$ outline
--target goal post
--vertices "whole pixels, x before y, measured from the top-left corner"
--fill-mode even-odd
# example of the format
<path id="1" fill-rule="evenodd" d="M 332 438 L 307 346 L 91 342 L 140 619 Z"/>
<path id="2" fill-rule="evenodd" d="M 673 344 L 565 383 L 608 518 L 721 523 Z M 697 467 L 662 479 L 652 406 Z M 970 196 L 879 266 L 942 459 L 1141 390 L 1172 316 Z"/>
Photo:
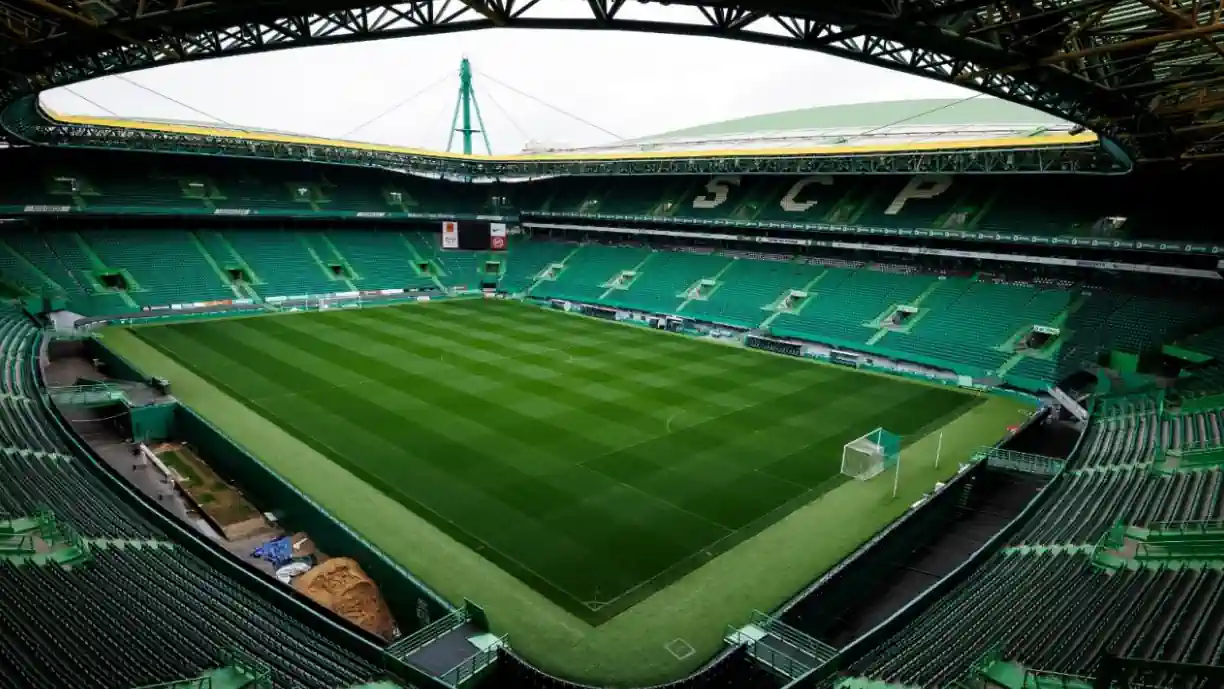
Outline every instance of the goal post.
<path id="1" fill-rule="evenodd" d="M 841 473 L 857 480 L 869 480 L 897 464 L 900 454 L 901 440 L 899 436 L 882 428 L 878 428 L 843 445 Z"/>

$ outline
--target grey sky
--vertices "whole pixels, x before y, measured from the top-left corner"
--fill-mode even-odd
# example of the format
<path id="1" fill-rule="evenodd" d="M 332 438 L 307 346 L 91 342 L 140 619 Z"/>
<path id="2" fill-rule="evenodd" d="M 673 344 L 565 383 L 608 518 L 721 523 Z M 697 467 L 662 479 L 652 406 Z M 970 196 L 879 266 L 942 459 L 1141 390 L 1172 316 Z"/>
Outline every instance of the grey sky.
<path id="1" fill-rule="evenodd" d="M 418 98 L 350 136 L 358 140 L 435 149 L 445 147 L 457 90 L 459 61 L 466 54 L 476 71 L 475 85 L 495 153 L 518 152 L 529 139 L 552 144 L 589 145 L 609 141 L 609 135 L 558 113 L 485 78 L 490 76 L 623 137 L 635 137 L 742 116 L 823 105 L 920 98 L 969 97 L 971 91 L 811 52 L 709 38 L 588 31 L 532 31 L 505 29 L 311 48 L 168 66 L 127 77 L 232 124 L 338 138 L 405 98 L 441 80 Z M 115 77 L 74 85 L 71 90 L 123 116 L 205 121 L 205 117 Z M 62 88 L 42 96 L 53 110 L 81 114 L 107 114 Z M 638 10 L 648 15 L 677 9 L 652 5 Z"/>

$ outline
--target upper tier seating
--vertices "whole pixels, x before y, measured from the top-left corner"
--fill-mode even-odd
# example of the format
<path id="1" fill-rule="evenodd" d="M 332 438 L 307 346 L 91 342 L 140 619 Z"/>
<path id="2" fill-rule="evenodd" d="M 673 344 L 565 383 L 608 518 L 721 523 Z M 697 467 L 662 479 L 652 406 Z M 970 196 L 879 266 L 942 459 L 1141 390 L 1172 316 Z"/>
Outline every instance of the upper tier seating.
<path id="1" fill-rule="evenodd" d="M 1076 236 L 1098 238 L 1154 238 L 1158 244 L 1169 236 L 1210 241 L 1214 227 L 1210 219 L 1192 209 L 1153 209 L 1149 200 L 1163 182 L 1129 176 L 1052 175 L 793 175 L 639 175 L 555 177 L 514 184 L 441 180 L 389 170 L 324 165 L 303 161 L 264 161 L 207 156 L 64 150 L 37 148 L 0 151 L 0 207 L 19 210 L 28 207 L 59 208 L 102 213 L 214 214 L 217 210 L 265 216 L 302 216 L 383 217 L 387 214 L 427 214 L 497 215 L 518 210 L 529 220 L 555 213 L 746 223 L 788 222 L 909 229 L 916 228 L 1008 235 Z M 1218 185 L 1214 175 L 1192 173 L 1180 177 L 1175 191 L 1207 197 Z"/>

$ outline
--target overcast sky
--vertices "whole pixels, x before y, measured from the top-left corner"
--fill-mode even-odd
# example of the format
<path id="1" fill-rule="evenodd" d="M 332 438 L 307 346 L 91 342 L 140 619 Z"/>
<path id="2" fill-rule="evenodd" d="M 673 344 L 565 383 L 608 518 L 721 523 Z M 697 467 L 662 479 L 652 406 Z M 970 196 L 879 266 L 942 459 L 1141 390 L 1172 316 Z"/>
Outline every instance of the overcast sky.
<path id="1" fill-rule="evenodd" d="M 519 152 L 529 140 L 554 145 L 595 145 L 620 137 L 631 138 L 743 116 L 824 105 L 922 98 L 972 97 L 972 91 L 806 51 L 707 38 L 597 31 L 533 31 L 504 29 L 300 49 L 169 66 L 131 74 L 126 78 L 192 107 L 184 107 L 115 76 L 45 93 L 43 102 L 60 112 L 204 121 L 214 118 L 236 125 L 432 149 L 445 149 L 458 87 L 458 66 L 463 55 L 472 60 L 478 99 L 495 154 Z M 422 90 L 418 97 L 374 122 L 361 125 Z M 639 8 L 639 14 L 675 10 L 653 5 Z"/>

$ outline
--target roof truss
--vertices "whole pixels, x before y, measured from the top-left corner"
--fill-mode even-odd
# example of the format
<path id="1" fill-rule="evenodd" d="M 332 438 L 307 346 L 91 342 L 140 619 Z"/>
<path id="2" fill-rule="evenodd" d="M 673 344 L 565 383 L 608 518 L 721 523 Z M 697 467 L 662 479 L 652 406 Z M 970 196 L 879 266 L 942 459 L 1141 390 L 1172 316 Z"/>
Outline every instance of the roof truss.
<path id="1" fill-rule="evenodd" d="M 416 0 L 394 4 L 345 0 L 0 0 L 0 100 L 10 102 L 20 95 L 85 79 L 157 65 L 291 47 L 499 27 L 606 29 L 709 36 L 810 49 L 962 85 L 1050 112 L 1093 128 L 1147 159 L 1196 159 L 1224 157 L 1224 49 L 1217 41 L 1224 26 L 1224 0 L 672 0 L 665 4 L 651 0 Z"/>

